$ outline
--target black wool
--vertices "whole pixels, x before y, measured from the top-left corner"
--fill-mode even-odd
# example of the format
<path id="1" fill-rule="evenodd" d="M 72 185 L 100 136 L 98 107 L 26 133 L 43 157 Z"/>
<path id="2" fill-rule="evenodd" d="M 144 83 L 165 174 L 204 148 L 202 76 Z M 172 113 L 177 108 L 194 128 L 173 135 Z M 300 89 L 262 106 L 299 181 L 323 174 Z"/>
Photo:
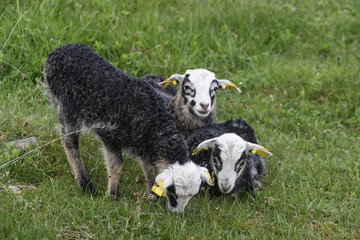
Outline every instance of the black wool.
<path id="1" fill-rule="evenodd" d="M 122 167 L 121 149 L 125 148 L 139 156 L 146 165 L 164 168 L 168 165 L 178 162 L 182 164 L 189 161 L 185 139 L 178 131 L 168 105 L 163 99 L 146 80 L 128 75 L 117 69 L 87 46 L 80 44 L 69 44 L 56 49 L 49 55 L 45 65 L 44 73 L 47 84 L 47 91 L 56 107 L 61 127 L 64 145 L 70 163 L 77 167 L 78 172 L 74 173 L 75 177 L 80 185 L 85 189 L 89 180 L 87 173 L 82 171 L 82 163 L 79 155 L 78 144 L 78 134 L 83 130 L 90 130 L 99 137 L 105 148 L 109 159 L 116 162 L 118 169 Z"/>

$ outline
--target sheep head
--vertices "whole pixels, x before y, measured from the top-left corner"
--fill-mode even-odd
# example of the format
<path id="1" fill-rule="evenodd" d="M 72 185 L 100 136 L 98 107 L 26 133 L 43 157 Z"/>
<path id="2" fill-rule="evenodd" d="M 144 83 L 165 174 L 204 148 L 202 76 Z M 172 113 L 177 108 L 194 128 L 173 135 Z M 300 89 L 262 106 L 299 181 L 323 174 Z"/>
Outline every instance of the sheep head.
<path id="1" fill-rule="evenodd" d="M 166 196 L 167 200 L 168 207 L 170 211 L 178 213 L 183 213 L 185 207 L 189 201 L 194 195 L 198 193 L 201 185 L 202 181 L 206 182 L 210 185 L 213 185 L 213 182 L 207 169 L 203 167 L 197 165 L 190 161 L 189 161 L 182 165 L 178 163 L 173 164 L 167 168 L 156 177 L 156 182 L 152 188 L 152 191 L 156 194 L 160 196 Z"/>
<path id="2" fill-rule="evenodd" d="M 210 148 L 212 151 L 210 163 L 214 171 L 218 181 L 218 186 L 221 192 L 225 193 L 229 193 L 233 190 L 236 181 L 240 176 L 243 172 L 247 163 L 247 155 L 252 154 L 257 154 L 264 158 L 272 155 L 268 150 L 261 146 L 257 144 L 251 143 L 244 140 L 239 136 L 233 133 L 227 133 L 215 138 L 209 139 L 202 142 L 194 149 L 193 154 L 197 155 L 203 150 L 207 150 Z"/>
<path id="3" fill-rule="evenodd" d="M 241 92 L 239 88 L 237 88 L 235 84 L 227 80 L 216 79 L 215 74 L 212 72 L 205 69 L 197 69 L 193 70 L 187 70 L 184 75 L 178 74 L 174 74 L 164 81 L 159 83 L 159 86 L 164 87 L 164 88 L 171 84 L 174 85 L 180 85 L 180 91 L 185 105 L 190 112 L 198 116 L 199 118 L 204 119 L 210 114 L 213 109 L 214 102 L 216 91 L 220 90 L 224 90 L 228 89 L 232 91 Z"/>

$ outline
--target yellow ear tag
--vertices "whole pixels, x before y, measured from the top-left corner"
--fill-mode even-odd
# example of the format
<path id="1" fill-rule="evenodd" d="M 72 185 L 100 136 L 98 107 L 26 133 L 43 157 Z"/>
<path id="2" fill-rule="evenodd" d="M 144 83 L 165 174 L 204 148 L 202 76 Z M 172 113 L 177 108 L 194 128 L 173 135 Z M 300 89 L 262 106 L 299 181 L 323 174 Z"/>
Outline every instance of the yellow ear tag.
<path id="1" fill-rule="evenodd" d="M 230 82 L 229 84 L 226 84 L 220 87 L 222 88 L 220 89 L 225 90 L 227 88 L 232 91 L 238 91 L 236 85 L 234 83 Z"/>
<path id="2" fill-rule="evenodd" d="M 226 86 L 232 91 L 237 91 L 237 88 L 235 84 L 231 82 Z"/>
<path id="3" fill-rule="evenodd" d="M 267 154 L 268 153 L 262 150 L 256 149 L 257 150 L 252 150 L 251 153 L 256 154 L 257 154 L 262 157 L 265 158 L 266 158 Z"/>
<path id="4" fill-rule="evenodd" d="M 191 154 L 196 155 L 200 154 L 200 152 L 204 150 L 208 150 L 208 147 L 206 147 L 198 149 L 198 147 L 196 147 L 193 151 L 193 153 Z"/>
<path id="5" fill-rule="evenodd" d="M 163 187 L 164 183 L 163 180 L 161 180 L 159 181 L 152 186 L 152 192 L 153 192 L 159 196 L 162 197 L 160 196 L 164 196 L 166 195 L 166 191 L 167 191 L 165 188 L 165 192 Z"/>
<path id="6" fill-rule="evenodd" d="M 176 80 L 169 81 L 167 78 L 163 83 L 165 84 L 161 87 L 165 88 L 171 84 L 175 86 L 178 84 Z"/>
<path id="7" fill-rule="evenodd" d="M 206 173 L 207 177 L 208 175 L 209 181 L 210 182 L 213 187 L 214 185 L 214 181 L 211 177 L 209 172 L 207 170 Z"/>

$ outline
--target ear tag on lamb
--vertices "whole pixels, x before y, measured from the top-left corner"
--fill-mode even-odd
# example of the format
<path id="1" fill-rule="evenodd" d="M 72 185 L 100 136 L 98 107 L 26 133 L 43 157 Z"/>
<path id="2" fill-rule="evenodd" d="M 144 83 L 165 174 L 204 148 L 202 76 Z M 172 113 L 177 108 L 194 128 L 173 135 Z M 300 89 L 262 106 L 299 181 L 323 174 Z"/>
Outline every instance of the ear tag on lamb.
<path id="1" fill-rule="evenodd" d="M 252 150 L 251 153 L 253 154 L 257 154 L 262 157 L 265 158 L 266 158 L 266 157 L 268 153 L 268 152 L 266 152 L 262 150 L 256 149 L 257 150 Z M 267 151 L 267 149 L 265 150 Z"/>
<path id="2" fill-rule="evenodd" d="M 165 191 L 163 187 L 164 183 L 163 180 L 161 180 L 159 181 L 152 186 L 152 192 L 153 192 L 159 196 L 162 197 L 160 196 L 165 196 L 166 194 L 166 190 L 167 192 L 166 188 Z"/>
<path id="3" fill-rule="evenodd" d="M 206 147 L 198 149 L 198 147 L 196 147 L 193 151 L 192 155 L 198 155 L 201 151 L 206 150 L 208 150 L 208 147 Z"/>
<path id="4" fill-rule="evenodd" d="M 175 86 L 179 83 L 175 80 L 169 80 L 167 79 L 161 83 L 159 84 L 161 84 L 163 88 L 165 88 L 171 84 Z"/>
<path id="5" fill-rule="evenodd" d="M 232 91 L 242 92 L 239 90 L 241 89 L 238 89 L 234 83 L 230 82 L 229 84 L 226 84 L 220 87 L 222 88 L 220 89 L 225 90 L 227 88 Z"/>
<path id="6" fill-rule="evenodd" d="M 214 181 L 212 177 L 211 177 L 209 172 L 207 170 L 206 173 L 207 177 L 208 176 L 210 184 L 213 186 L 214 186 Z"/>

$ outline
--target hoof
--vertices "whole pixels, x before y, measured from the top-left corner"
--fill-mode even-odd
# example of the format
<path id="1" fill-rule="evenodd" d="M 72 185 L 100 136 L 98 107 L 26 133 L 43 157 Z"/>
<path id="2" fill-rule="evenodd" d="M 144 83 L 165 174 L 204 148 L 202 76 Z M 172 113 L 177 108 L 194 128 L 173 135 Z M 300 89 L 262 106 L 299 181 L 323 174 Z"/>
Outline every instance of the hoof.
<path id="1" fill-rule="evenodd" d="M 119 191 L 111 191 L 109 195 L 111 199 L 111 200 L 116 201 L 118 201 L 120 198 Z"/>

